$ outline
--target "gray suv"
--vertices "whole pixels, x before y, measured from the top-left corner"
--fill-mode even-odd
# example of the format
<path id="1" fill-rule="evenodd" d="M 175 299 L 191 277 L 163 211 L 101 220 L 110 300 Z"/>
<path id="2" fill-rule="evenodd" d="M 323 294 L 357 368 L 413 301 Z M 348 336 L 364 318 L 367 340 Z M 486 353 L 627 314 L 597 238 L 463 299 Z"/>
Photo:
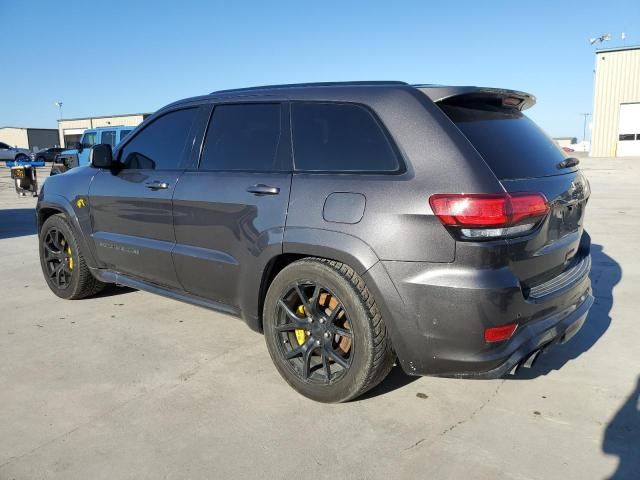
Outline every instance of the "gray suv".
<path id="1" fill-rule="evenodd" d="M 572 158 L 568 158 L 522 111 L 535 104 L 535 98 L 523 92 L 492 88 L 410 85 L 400 82 L 352 82 L 348 83 L 284 85 L 222 91 L 173 103 L 146 119 L 113 152 L 110 145 L 97 145 L 91 149 L 91 164 L 47 180 L 38 199 L 37 213 L 42 271 L 49 286 L 58 297 L 75 300 L 95 294 L 107 283 L 122 284 L 241 317 L 252 329 L 263 332 L 276 369 L 291 386 L 305 396 L 326 403 L 354 399 L 383 380 L 397 360 L 407 374 L 495 378 L 531 365 L 539 353 L 553 344 L 566 342 L 581 327 L 593 302 L 590 284 L 590 240 L 582 226 L 590 187 Z"/>

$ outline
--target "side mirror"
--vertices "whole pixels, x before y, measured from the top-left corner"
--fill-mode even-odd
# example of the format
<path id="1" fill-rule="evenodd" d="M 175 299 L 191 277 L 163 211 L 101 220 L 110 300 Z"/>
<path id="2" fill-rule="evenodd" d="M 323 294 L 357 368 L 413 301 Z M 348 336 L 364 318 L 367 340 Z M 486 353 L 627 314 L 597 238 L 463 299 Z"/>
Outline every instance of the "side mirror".
<path id="1" fill-rule="evenodd" d="M 113 154 L 112 150 L 111 145 L 107 144 L 99 144 L 92 147 L 89 156 L 89 163 L 95 168 L 107 169 L 111 169 L 113 165 Z"/>

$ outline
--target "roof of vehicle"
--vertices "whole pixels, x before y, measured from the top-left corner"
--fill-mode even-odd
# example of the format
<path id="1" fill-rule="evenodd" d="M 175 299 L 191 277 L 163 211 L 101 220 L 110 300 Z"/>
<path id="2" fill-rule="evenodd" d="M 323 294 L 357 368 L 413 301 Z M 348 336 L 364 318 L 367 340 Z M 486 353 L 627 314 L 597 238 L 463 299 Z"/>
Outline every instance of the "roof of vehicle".
<path id="1" fill-rule="evenodd" d="M 434 102 L 439 102 L 454 97 L 469 94 L 483 94 L 502 97 L 515 97 L 522 102 L 516 106 L 522 110 L 535 105 L 535 96 L 519 91 L 506 89 L 469 86 L 451 86 L 431 84 L 416 84 L 412 85 L 401 81 L 346 81 L 344 82 L 327 82 L 269 85 L 230 89 L 215 91 L 210 94 L 183 99 L 166 106 L 166 108 L 182 104 L 196 102 L 216 98 L 252 97 L 286 95 L 286 96 L 305 97 L 311 96 L 317 92 L 323 96 L 330 92 L 334 92 L 343 94 L 350 89 L 357 89 L 361 94 L 365 88 L 373 92 L 388 89 L 392 90 L 399 89 L 418 90 L 424 93 Z"/>

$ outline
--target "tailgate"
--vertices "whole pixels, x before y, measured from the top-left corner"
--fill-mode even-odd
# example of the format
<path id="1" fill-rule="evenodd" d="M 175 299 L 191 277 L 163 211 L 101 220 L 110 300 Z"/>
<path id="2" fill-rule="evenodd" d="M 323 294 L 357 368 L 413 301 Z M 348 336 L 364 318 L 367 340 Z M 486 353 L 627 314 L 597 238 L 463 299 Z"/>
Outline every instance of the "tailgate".
<path id="1" fill-rule="evenodd" d="M 523 236 L 507 239 L 510 269 L 518 276 L 526 296 L 532 292 L 541 294 L 553 289 L 562 289 L 561 280 L 569 282 L 587 267 L 582 261 L 589 255 L 588 236 L 583 235 L 583 223 L 586 205 L 589 195 L 589 184 L 577 168 L 577 159 L 568 161 L 563 151 L 531 120 L 520 111 L 532 103 L 526 93 L 502 90 L 481 89 L 447 97 L 436 103 L 465 136 L 492 170 L 507 192 L 543 193 L 549 204 L 550 211 L 542 223 L 533 231 Z"/>
<path id="2" fill-rule="evenodd" d="M 585 209 L 589 194 L 588 183 L 580 172 L 538 179 L 510 180 L 502 180 L 503 185 L 508 192 L 542 192 L 550 203 L 550 212 L 545 220 L 536 231 L 525 237 L 508 240 L 511 244 L 509 251 L 510 266 L 521 282 L 525 291 L 542 284 L 575 267 L 579 267 L 582 261 L 589 251 L 589 245 L 583 237 L 583 225 Z"/>

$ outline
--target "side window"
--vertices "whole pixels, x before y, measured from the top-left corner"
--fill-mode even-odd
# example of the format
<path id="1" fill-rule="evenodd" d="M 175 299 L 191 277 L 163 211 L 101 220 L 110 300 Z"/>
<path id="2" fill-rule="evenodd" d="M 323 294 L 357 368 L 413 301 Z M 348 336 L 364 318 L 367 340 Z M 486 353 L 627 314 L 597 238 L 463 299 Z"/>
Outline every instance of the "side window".
<path id="1" fill-rule="evenodd" d="M 281 135 L 281 104 L 234 104 L 216 106 L 209 125 L 200 164 L 200 169 L 209 170 L 279 171 L 283 170 L 278 161 L 278 147 Z"/>
<path id="2" fill-rule="evenodd" d="M 367 109 L 359 105 L 330 103 L 292 103 L 294 157 L 295 169 L 303 171 L 337 171 L 341 172 L 356 171 L 384 172 L 395 171 L 399 169 L 398 159 L 387 137 L 376 119 Z"/>
<path id="3" fill-rule="evenodd" d="M 155 169 L 160 170 L 177 169 L 181 161 L 186 141 L 197 110 L 195 107 L 171 112 L 160 117 L 151 123 L 133 138 L 122 150 L 119 157 L 125 169 Z"/>
<path id="4" fill-rule="evenodd" d="M 5 143 L 1 142 L 0 143 L 0 149 L 10 149 L 11 147 Z"/>
<path id="5" fill-rule="evenodd" d="M 122 142 L 127 135 L 132 131 L 130 130 L 121 130 L 120 133 L 120 137 L 119 142 Z"/>
<path id="6" fill-rule="evenodd" d="M 103 131 L 101 134 L 101 142 L 99 143 L 106 144 L 110 144 L 112 148 L 115 146 L 115 131 L 111 130 L 113 131 Z"/>
<path id="7" fill-rule="evenodd" d="M 96 144 L 97 134 L 96 132 L 85 132 L 82 138 L 82 144 L 84 148 L 89 148 L 95 145 Z"/>

